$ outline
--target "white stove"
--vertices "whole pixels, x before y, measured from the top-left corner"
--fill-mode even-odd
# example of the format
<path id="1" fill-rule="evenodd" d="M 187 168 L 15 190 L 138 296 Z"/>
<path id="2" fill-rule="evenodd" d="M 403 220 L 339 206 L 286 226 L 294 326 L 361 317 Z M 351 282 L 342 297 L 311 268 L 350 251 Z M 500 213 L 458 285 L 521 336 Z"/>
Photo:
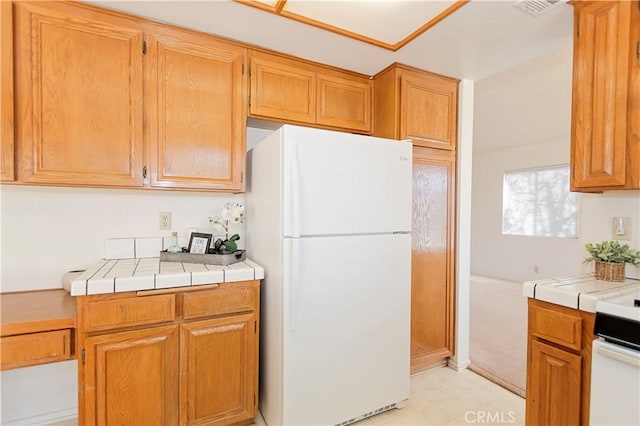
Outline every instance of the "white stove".
<path id="1" fill-rule="evenodd" d="M 636 321 L 640 322 L 640 288 L 635 288 L 627 291 L 618 296 L 601 300 L 596 303 L 596 312 L 601 312 L 610 315 L 627 319 L 632 321 Z"/>
<path id="2" fill-rule="evenodd" d="M 636 288 L 617 296 L 597 301 L 596 306 L 596 315 L 594 333 L 599 336 L 593 343 L 592 350 L 590 413 L 590 425 L 640 425 L 640 289 Z"/>

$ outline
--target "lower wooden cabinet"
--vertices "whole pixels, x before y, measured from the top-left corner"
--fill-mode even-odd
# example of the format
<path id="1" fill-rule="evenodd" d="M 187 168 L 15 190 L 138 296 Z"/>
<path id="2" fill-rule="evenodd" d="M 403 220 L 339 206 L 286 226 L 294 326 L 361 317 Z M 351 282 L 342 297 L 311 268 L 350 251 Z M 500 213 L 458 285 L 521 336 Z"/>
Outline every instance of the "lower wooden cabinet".
<path id="1" fill-rule="evenodd" d="M 76 358 L 75 344 L 76 334 L 75 330 L 76 322 L 76 301 L 65 289 L 56 289 L 0 293 L 0 370 L 4 370 L 69 360 Z"/>
<path id="2" fill-rule="evenodd" d="M 578 425 L 580 417 L 580 392 L 575 390 L 580 389 L 581 379 L 581 356 L 572 353 L 552 346 L 539 341 L 533 341 L 530 350 L 531 360 L 530 364 L 532 373 L 527 390 L 527 399 L 530 406 L 527 424 L 544 425 Z"/>
<path id="3" fill-rule="evenodd" d="M 12 336 L 0 337 L 0 348 L 1 352 L 0 361 L 0 370 L 10 369 L 53 362 L 69 360 L 72 356 L 71 345 L 72 329 L 64 329 L 62 330 L 45 331 L 41 332 L 21 334 Z"/>
<path id="4" fill-rule="evenodd" d="M 418 147 L 414 146 L 413 164 L 412 261 L 411 334 L 411 372 L 418 372 L 436 364 L 443 363 L 446 358 L 454 354 L 454 240 L 455 218 L 455 151 Z"/>
<path id="5" fill-rule="evenodd" d="M 85 357 L 84 361 L 85 383 L 84 421 L 79 424 L 93 424 L 110 425 L 121 424 L 144 425 L 174 425 L 178 423 L 178 341 L 179 329 L 176 325 L 127 332 L 113 333 L 87 338 L 84 344 Z"/>
<path id="6" fill-rule="evenodd" d="M 257 354 L 254 340 L 256 323 L 254 314 L 241 315 L 182 324 L 180 332 L 181 346 L 181 365 L 180 384 L 182 405 L 181 416 L 181 424 L 212 423 L 222 420 L 226 423 L 233 423 L 255 417 L 256 394 L 245 390 L 256 388 L 256 374 L 255 365 Z"/>
<path id="7" fill-rule="evenodd" d="M 79 424 L 184 425 L 252 424 L 257 412 L 258 381 L 259 280 L 183 289 L 119 293 L 104 295 L 78 297 L 79 401 Z M 92 312 L 102 311 L 100 327 L 96 328 Z M 123 315 L 131 321 L 111 321 L 108 317 L 119 318 Z M 202 301 L 216 302 L 203 309 Z M 166 305 L 165 300 L 172 304 L 168 311 Z"/>
<path id="8" fill-rule="evenodd" d="M 589 412 L 591 357 L 591 346 L 594 339 L 593 329 L 595 317 L 593 313 L 577 310 L 529 298 L 528 319 L 528 339 L 526 401 L 526 426 L 541 425 L 589 425 Z"/>

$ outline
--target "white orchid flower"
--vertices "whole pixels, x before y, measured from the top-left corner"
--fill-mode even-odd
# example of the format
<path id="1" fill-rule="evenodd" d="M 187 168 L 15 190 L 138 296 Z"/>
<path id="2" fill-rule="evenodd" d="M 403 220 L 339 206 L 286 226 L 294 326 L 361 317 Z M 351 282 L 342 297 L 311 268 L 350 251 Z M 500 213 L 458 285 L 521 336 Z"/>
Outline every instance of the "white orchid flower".
<path id="1" fill-rule="evenodd" d="M 243 223 L 245 219 L 244 213 L 245 209 L 243 205 L 239 203 L 234 203 L 232 206 L 231 203 L 226 203 L 221 209 L 218 215 L 209 217 L 209 222 L 214 224 L 218 231 L 226 233 L 225 234 L 227 240 L 229 237 L 229 223 Z"/>

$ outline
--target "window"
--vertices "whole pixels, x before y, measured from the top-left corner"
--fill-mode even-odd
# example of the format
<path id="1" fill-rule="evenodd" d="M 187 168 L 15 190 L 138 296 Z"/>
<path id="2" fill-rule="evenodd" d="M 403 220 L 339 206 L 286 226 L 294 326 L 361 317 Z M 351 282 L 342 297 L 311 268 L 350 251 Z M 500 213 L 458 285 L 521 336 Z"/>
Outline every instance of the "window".
<path id="1" fill-rule="evenodd" d="M 509 235 L 540 236 L 547 237 L 577 238 L 578 194 L 569 192 L 569 165 L 561 165 L 542 168 L 509 171 L 505 172 L 503 182 L 503 206 L 502 233 Z"/>

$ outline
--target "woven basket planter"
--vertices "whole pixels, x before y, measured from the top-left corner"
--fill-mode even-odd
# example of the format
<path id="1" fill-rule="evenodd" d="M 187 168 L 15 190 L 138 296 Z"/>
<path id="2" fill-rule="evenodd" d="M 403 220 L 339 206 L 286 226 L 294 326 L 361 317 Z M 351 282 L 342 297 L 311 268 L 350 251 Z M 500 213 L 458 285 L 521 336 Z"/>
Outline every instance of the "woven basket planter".
<path id="1" fill-rule="evenodd" d="M 598 280 L 611 281 L 624 281 L 625 277 L 625 263 L 602 262 L 596 261 L 595 264 L 595 271 L 594 275 Z"/>

